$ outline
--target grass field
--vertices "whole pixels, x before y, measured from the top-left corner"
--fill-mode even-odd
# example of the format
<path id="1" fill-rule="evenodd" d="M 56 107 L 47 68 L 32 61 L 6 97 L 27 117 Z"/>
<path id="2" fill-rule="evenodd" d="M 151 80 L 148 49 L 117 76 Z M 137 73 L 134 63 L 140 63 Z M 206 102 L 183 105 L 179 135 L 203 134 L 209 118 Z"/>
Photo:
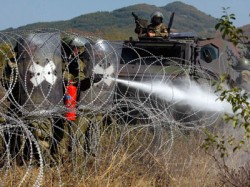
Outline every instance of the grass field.
<path id="1" fill-rule="evenodd" d="M 123 132 L 113 127 L 102 132 L 98 147 L 98 152 L 95 156 L 91 155 L 84 155 L 81 148 L 76 149 L 75 151 L 67 155 L 63 162 L 51 167 L 45 164 L 43 168 L 34 165 L 18 166 L 12 163 L 1 170 L 1 186 L 31 186 L 35 185 L 48 186 L 81 186 L 86 187 L 117 186 L 144 186 L 213 186 L 218 179 L 216 174 L 217 170 L 213 158 L 208 155 L 201 146 L 203 142 L 204 136 L 202 132 L 184 132 L 178 131 L 170 133 L 168 130 L 161 129 L 163 132 L 159 141 L 155 136 L 157 135 L 150 128 L 142 126 L 123 129 Z"/>

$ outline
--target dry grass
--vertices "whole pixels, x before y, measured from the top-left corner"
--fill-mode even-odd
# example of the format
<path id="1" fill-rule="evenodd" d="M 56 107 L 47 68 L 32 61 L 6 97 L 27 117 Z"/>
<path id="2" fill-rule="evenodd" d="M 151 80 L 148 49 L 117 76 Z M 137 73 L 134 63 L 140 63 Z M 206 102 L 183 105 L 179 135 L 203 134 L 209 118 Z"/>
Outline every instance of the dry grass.
<path id="1" fill-rule="evenodd" d="M 41 180 L 41 186 L 47 187 L 51 186 L 98 187 L 108 186 L 115 187 L 125 187 L 129 186 L 146 187 L 177 186 L 213 186 L 219 180 L 216 176 L 216 171 L 213 159 L 205 153 L 201 146 L 204 136 L 194 132 L 187 135 L 179 134 L 172 143 L 163 145 L 155 151 L 152 134 L 147 129 L 143 128 L 123 135 L 122 142 L 114 141 L 115 137 L 110 135 L 114 132 L 108 131 L 102 136 L 99 153 L 96 157 L 90 156 L 86 157 L 82 157 L 79 151 L 80 158 L 76 160 L 69 160 L 62 165 L 55 167 L 45 167 L 43 173 Z M 21 186 L 34 186 L 39 175 L 40 167 L 32 167 L 29 171 L 27 167 L 11 166 L 9 171 L 1 170 L 1 178 L 2 186 L 17 186 L 21 183 Z M 163 136 L 168 137 L 167 133 Z M 121 134 L 116 137 L 122 137 Z"/>

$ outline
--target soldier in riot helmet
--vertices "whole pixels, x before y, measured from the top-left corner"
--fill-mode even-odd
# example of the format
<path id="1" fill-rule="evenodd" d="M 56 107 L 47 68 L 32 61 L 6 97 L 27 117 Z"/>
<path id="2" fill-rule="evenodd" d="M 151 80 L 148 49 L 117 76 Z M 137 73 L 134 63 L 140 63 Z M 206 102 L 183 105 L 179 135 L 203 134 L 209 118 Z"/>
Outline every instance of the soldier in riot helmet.
<path id="1" fill-rule="evenodd" d="M 148 25 L 147 30 L 147 35 L 150 37 L 166 37 L 164 38 L 168 37 L 168 33 L 166 25 L 163 22 L 163 14 L 161 12 L 157 11 L 153 13 L 152 12 L 151 19 L 151 23 Z"/>
<path id="2" fill-rule="evenodd" d="M 88 140 L 87 135 L 88 137 L 89 126 L 92 120 L 96 118 L 95 116 L 87 114 L 90 113 L 87 109 L 82 110 L 78 108 L 80 100 L 86 101 L 83 106 L 87 106 L 89 101 L 86 97 L 82 98 L 80 97 L 81 93 L 89 89 L 95 83 L 99 82 L 103 78 L 99 75 L 94 76 L 92 71 L 93 67 L 93 61 L 98 59 L 95 54 L 96 54 L 96 50 L 94 50 L 95 43 L 92 41 L 80 36 L 70 34 L 62 38 L 62 49 L 63 67 L 64 65 L 63 72 L 64 81 L 66 88 L 70 80 L 77 89 L 77 100 L 76 98 L 78 114 L 74 119 L 68 119 L 65 126 L 67 133 L 65 133 L 62 142 L 63 146 L 62 147 L 61 154 L 65 154 L 65 150 L 66 151 L 72 152 L 72 142 L 77 142 L 81 145 L 85 145 L 84 148 L 85 148 L 84 152 L 89 152 L 89 146 L 86 144 Z"/>
<path id="3" fill-rule="evenodd" d="M 84 80 L 87 75 L 89 71 L 88 72 L 89 66 L 88 68 L 89 63 L 86 62 L 89 60 L 88 52 L 87 54 L 86 49 L 86 45 L 88 45 L 88 41 L 85 38 L 72 35 L 68 35 L 68 36 L 62 38 L 62 56 L 64 64 L 62 65 L 64 65 L 63 70 L 64 68 L 64 80 L 68 80 L 79 81 Z"/>
<path id="4" fill-rule="evenodd" d="M 168 37 L 170 28 L 168 29 L 164 23 L 163 24 L 163 19 L 164 17 L 162 13 L 158 11 L 157 11 L 151 14 L 151 22 L 152 23 L 148 24 L 147 20 L 141 19 L 132 12 L 132 14 L 135 19 L 136 26 L 135 31 L 135 33 L 137 33 L 139 38 L 142 37 L 161 37 L 166 38 Z"/>
<path id="5" fill-rule="evenodd" d="M 65 92 L 67 95 L 67 89 L 69 85 L 74 86 L 77 91 L 76 95 L 76 102 L 81 89 L 81 84 L 84 84 L 86 86 L 86 90 L 90 85 L 89 83 L 85 83 L 89 74 L 88 75 L 89 56 L 86 50 L 86 45 L 88 45 L 87 39 L 76 35 L 70 34 L 66 34 L 68 35 L 62 37 L 62 52 L 63 72 L 63 76 L 65 88 Z M 71 143 L 72 145 L 73 138 L 78 138 L 74 135 L 80 125 L 78 127 L 78 119 L 76 115 L 69 117 L 66 116 L 67 120 L 65 123 L 65 132 L 62 132 L 62 139 L 61 146 L 59 151 L 61 156 L 65 156 L 66 152 L 72 150 Z M 66 101 L 65 99 L 65 104 L 67 105 Z"/>
<path id="6" fill-rule="evenodd" d="M 16 39 L 16 44 L 12 53 L 16 55 L 14 58 L 10 57 L 5 61 L 4 72 L 1 81 L 6 90 L 9 91 L 8 98 L 10 105 L 9 110 L 10 116 L 16 116 L 21 119 L 33 135 L 35 140 L 31 142 L 22 132 L 18 125 L 14 130 L 4 132 L 5 134 L 4 148 L 11 153 L 12 158 L 19 158 L 20 164 L 24 161 L 29 161 L 33 156 L 35 162 L 39 162 L 42 153 L 42 159 L 47 162 L 61 162 L 69 146 L 69 142 L 65 141 L 69 136 L 67 125 L 65 125 L 65 119 L 62 115 L 62 108 L 63 104 L 62 99 L 64 95 L 66 87 L 71 80 L 76 84 L 85 84 L 84 88 L 80 87 L 80 89 L 88 89 L 90 86 L 90 73 L 88 64 L 89 54 L 86 50 L 88 43 L 86 39 L 72 34 L 62 39 L 62 35 L 58 32 L 53 33 L 41 32 L 26 33 L 24 36 Z M 21 151 L 21 145 L 24 145 Z"/>
<path id="7" fill-rule="evenodd" d="M 8 92 L 9 109 L 8 114 L 10 118 L 21 120 L 27 129 L 17 124 L 10 130 L 8 129 L 4 132 L 6 141 L 5 140 L 6 151 L 10 151 L 10 156 L 17 159 L 16 160 L 20 165 L 31 160 L 41 163 L 41 159 L 45 162 L 50 161 L 54 161 L 54 156 L 57 152 L 55 144 L 59 144 L 61 137 L 57 135 L 58 129 L 63 130 L 63 122 L 59 114 L 62 106 L 61 99 L 63 97 L 63 93 L 61 64 L 60 37 L 58 32 L 49 33 L 39 32 L 34 32 L 32 33 L 26 33 L 21 37 L 16 38 L 15 43 L 16 41 L 15 48 L 13 45 L 13 51 L 14 57 L 7 60 L 4 66 L 4 73 L 2 79 L 2 84 Z M 29 131 L 35 139 L 31 139 L 30 135 Z"/>

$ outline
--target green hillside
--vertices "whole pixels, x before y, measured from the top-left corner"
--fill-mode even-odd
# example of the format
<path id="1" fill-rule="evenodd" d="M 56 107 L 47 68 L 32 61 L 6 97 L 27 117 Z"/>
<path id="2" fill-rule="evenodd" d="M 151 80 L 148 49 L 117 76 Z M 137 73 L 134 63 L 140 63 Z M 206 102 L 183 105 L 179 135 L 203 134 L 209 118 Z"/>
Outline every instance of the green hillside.
<path id="1" fill-rule="evenodd" d="M 174 21 L 172 27 L 172 31 L 183 32 L 192 31 L 196 32 L 200 36 L 206 36 L 210 37 L 215 32 L 214 27 L 216 23 L 216 19 L 211 16 L 204 13 L 192 6 L 185 4 L 181 2 L 177 1 L 166 5 L 167 6 L 159 7 L 153 5 L 143 4 L 139 4 L 122 8 L 109 12 L 105 11 L 101 11 L 93 13 L 82 15 L 66 21 L 46 22 L 42 22 L 26 25 L 16 29 L 25 29 L 50 28 L 54 28 L 66 31 L 70 31 L 92 35 L 96 35 L 102 37 L 106 39 L 119 40 L 127 39 L 131 36 L 133 37 L 137 37 L 134 31 L 135 26 L 134 19 L 131 14 L 132 11 L 137 14 L 141 18 L 150 20 L 151 13 L 157 10 L 161 11 L 165 17 L 164 22 L 168 25 L 169 17 L 174 10 L 175 14 Z"/>

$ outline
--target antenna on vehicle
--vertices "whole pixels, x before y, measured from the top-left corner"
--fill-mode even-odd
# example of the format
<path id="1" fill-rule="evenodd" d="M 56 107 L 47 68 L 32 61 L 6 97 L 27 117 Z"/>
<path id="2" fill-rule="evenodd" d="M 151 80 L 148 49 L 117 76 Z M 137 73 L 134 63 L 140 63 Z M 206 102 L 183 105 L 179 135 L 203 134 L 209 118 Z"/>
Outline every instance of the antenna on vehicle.
<path id="1" fill-rule="evenodd" d="M 169 34 L 170 33 L 170 29 L 171 29 L 174 17 L 175 12 L 172 12 L 169 22 L 167 30 Z"/>

